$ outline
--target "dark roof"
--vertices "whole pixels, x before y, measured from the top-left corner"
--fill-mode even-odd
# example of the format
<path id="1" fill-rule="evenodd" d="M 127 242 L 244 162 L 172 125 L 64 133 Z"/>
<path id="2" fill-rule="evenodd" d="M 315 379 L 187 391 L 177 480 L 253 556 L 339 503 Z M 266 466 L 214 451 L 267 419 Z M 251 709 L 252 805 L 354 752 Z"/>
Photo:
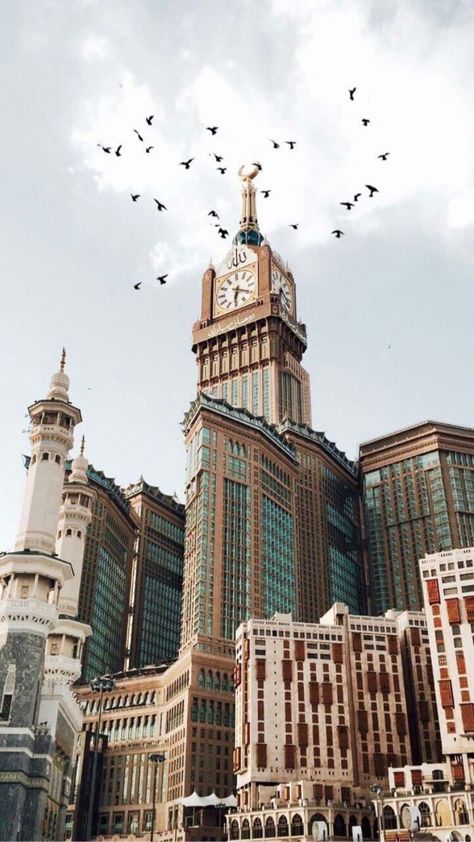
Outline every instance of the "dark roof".
<path id="1" fill-rule="evenodd" d="M 150 486 L 142 477 L 138 482 L 127 486 L 123 491 L 128 500 L 135 495 L 142 493 L 157 501 L 174 512 L 180 515 L 184 515 L 185 508 L 184 504 L 180 503 L 174 496 L 165 494 L 160 490 L 158 486 Z"/>
<path id="2" fill-rule="evenodd" d="M 335 460 L 355 477 L 358 475 L 358 462 L 349 459 L 343 451 L 339 450 L 335 443 L 327 438 L 324 432 L 316 431 L 309 427 L 308 425 L 295 423 L 286 417 L 278 429 L 282 432 L 290 432 L 318 443 L 322 448 L 331 458 Z"/>

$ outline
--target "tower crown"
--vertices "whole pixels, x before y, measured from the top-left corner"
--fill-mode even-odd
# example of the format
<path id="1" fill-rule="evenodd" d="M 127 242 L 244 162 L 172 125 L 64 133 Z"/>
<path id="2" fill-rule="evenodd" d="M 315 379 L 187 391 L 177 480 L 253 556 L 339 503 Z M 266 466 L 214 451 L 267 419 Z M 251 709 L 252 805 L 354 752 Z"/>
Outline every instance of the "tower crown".
<path id="1" fill-rule="evenodd" d="M 261 245 L 264 239 L 259 230 L 256 203 L 256 191 L 252 181 L 258 174 L 261 169 L 261 165 L 257 162 L 240 166 L 238 173 L 242 181 L 242 210 L 239 230 L 232 241 L 236 244 L 241 243 L 257 246 Z"/>
<path id="2" fill-rule="evenodd" d="M 63 347 L 61 358 L 59 371 L 54 374 L 53 375 L 50 382 L 50 390 L 48 394 L 48 399 L 61 400 L 68 402 L 69 398 L 68 389 L 69 389 L 70 381 L 68 376 L 65 371 L 66 353 L 65 349 Z"/>

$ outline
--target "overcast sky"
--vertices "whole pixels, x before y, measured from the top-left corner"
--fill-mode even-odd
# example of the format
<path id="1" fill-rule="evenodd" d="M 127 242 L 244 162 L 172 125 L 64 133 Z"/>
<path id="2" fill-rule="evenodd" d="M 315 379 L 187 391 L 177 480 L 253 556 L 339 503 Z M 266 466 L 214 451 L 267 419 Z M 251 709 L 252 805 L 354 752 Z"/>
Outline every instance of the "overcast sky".
<path id="1" fill-rule="evenodd" d="M 273 191 L 258 203 L 260 226 L 274 248 L 287 259 L 297 282 L 298 317 L 307 324 L 309 344 L 304 363 L 312 378 L 313 422 L 353 458 L 362 441 L 429 418 L 473 425 L 474 113 L 474 14 L 472 1 L 288 0 L 99 0 L 20 0 L 3 5 L 0 44 L 3 63 L 0 214 L 2 305 L 1 355 L 0 548 L 11 548 L 17 530 L 24 484 L 21 454 L 28 451 L 26 406 L 44 395 L 64 344 L 67 349 L 72 401 L 82 409 L 89 460 L 123 485 L 143 477 L 166 492 L 183 492 L 184 452 L 180 422 L 195 393 L 195 362 L 190 348 L 192 323 L 199 317 L 201 276 L 211 257 L 217 265 L 227 249 L 206 216 L 215 207 L 232 235 L 237 228 L 240 210 L 239 165 L 259 158 L 263 167 L 256 186 Z M 297 140 L 296 148 L 273 150 L 268 138 Z M 361 190 L 363 197 L 349 214 L 339 204 Z M 123 146 L 121 158 L 105 154 L 96 144 Z M 211 151 L 223 155 L 226 175 L 219 175 Z M 132 129 L 138 129 L 154 148 L 148 155 Z M 167 271 L 170 283 L 159 288 L 153 278 Z M 377 185 L 380 193 L 368 200 L 365 183 Z M 157 213 L 153 197 L 167 205 L 167 212 Z M 346 233 L 338 241 L 329 232 L 338 226 Z M 189 173 L 178 162 L 194 156 Z M 348 87 L 357 87 L 354 103 L 349 101 Z M 219 125 L 215 139 L 204 127 Z M 151 129 L 144 121 L 148 114 L 156 115 Z M 387 163 L 376 157 L 390 150 Z M 134 205 L 129 192 L 142 194 Z"/>

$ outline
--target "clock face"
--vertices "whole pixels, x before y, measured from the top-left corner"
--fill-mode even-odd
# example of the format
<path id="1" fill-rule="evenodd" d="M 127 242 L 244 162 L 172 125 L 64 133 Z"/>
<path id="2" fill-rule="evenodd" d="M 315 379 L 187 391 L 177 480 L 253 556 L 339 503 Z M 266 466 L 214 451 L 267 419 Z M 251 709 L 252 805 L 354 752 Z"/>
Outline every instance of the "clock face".
<path id="1" fill-rule="evenodd" d="M 221 310 L 228 311 L 244 305 L 250 301 L 256 290 L 256 277 L 254 273 L 247 269 L 243 269 L 233 273 L 223 280 L 218 289 L 217 294 L 217 302 Z"/>
<path id="2" fill-rule="evenodd" d="M 280 299 L 283 307 L 287 310 L 291 310 L 292 304 L 292 297 L 290 285 L 288 281 L 282 273 L 278 269 L 274 268 L 272 270 L 272 290 L 280 295 Z"/>

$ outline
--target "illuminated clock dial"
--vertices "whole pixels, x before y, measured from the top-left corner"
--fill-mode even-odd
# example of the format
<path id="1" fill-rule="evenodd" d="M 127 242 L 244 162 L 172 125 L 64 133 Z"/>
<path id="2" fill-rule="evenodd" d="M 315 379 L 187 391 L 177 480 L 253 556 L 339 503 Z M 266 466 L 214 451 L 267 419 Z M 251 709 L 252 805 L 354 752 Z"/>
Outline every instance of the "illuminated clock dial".
<path id="1" fill-rule="evenodd" d="M 283 307 L 287 310 L 290 310 L 292 305 L 292 297 L 290 285 L 288 281 L 280 271 L 274 268 L 272 271 L 272 290 L 280 295 L 280 299 Z"/>
<path id="2" fill-rule="evenodd" d="M 237 307 L 240 307 L 249 302 L 256 289 L 256 277 L 254 273 L 248 270 L 244 269 L 237 271 L 225 278 L 218 289 L 217 296 L 217 302 L 220 308 L 224 310 L 231 310 Z"/>

